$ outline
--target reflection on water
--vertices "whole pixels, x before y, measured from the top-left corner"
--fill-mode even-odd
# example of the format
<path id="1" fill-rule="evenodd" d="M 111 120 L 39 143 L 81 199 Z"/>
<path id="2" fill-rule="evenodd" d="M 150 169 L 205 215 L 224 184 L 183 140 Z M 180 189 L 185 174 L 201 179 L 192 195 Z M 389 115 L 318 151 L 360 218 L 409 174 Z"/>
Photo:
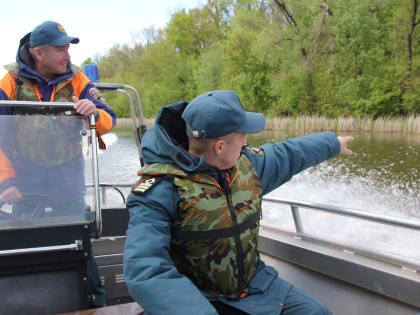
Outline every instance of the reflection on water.
<path id="1" fill-rule="evenodd" d="M 271 193 L 271 196 L 337 205 L 348 208 L 420 220 L 420 135 L 405 135 L 394 133 L 360 133 L 350 146 L 355 153 L 351 156 L 340 156 L 298 174 L 290 181 Z M 420 233 L 363 221 L 304 210 L 301 213 L 305 231 L 356 244 L 368 243 L 383 251 L 389 251 L 420 260 L 420 251 L 416 249 L 420 241 Z M 100 154 L 100 182 L 135 182 L 137 178 L 136 173 L 140 166 L 132 131 L 118 130 L 104 139 L 108 146 L 104 154 Z M 289 208 L 265 203 L 263 221 L 288 229 L 294 229 Z M 249 146 L 257 146 L 267 142 L 273 143 L 296 136 L 274 131 L 265 131 L 257 135 L 248 136 Z M 115 199 L 119 203 L 121 198 L 114 192 Z"/>

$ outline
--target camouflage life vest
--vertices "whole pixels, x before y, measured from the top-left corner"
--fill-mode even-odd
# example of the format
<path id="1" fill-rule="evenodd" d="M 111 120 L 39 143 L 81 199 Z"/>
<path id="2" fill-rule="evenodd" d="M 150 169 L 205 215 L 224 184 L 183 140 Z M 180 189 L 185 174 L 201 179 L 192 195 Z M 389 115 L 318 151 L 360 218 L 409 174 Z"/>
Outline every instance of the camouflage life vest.
<path id="1" fill-rule="evenodd" d="M 236 166 L 228 171 L 228 175 L 231 179 L 229 192 L 225 193 L 215 179 L 204 173 L 189 174 L 177 167 L 166 164 L 151 164 L 138 171 L 143 177 L 133 189 L 133 192 L 148 180 L 155 178 L 157 174 L 171 176 L 179 194 L 179 215 L 177 221 L 172 224 L 170 253 L 175 265 L 179 271 L 190 279 L 198 288 L 203 289 L 216 296 L 237 300 L 243 292 L 246 292 L 248 285 L 256 270 L 257 260 L 257 243 L 262 196 L 262 190 L 261 183 L 247 156 L 242 155 Z"/>
<path id="2" fill-rule="evenodd" d="M 70 116 L 74 116 L 75 112 L 61 112 L 47 115 L 40 112 L 40 107 L 34 107 L 29 106 L 22 108 L 18 107 L 14 108 L 13 114 L 21 116 L 16 121 L 16 133 L 15 154 L 31 161 L 41 166 L 51 168 L 66 163 L 81 154 L 82 150 L 82 144 L 80 132 L 82 128 L 81 121 Z M 15 100 L 24 101 L 39 101 L 32 81 L 24 78 L 16 78 L 16 93 Z M 70 78 L 69 80 L 58 83 L 55 89 L 56 93 L 54 97 L 54 101 L 59 102 L 72 102 L 72 97 L 75 93 Z"/>

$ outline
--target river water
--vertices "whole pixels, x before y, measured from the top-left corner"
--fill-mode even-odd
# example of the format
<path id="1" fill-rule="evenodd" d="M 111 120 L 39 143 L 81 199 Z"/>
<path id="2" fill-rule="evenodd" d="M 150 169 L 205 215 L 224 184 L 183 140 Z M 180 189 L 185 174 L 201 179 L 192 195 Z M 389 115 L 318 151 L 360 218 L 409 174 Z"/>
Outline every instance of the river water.
<path id="1" fill-rule="evenodd" d="M 420 221 L 420 134 L 374 133 L 359 133 L 349 147 L 355 152 L 350 156 L 341 155 L 297 175 L 284 185 L 272 192 L 270 196 L 334 205 L 359 210 L 411 219 Z M 307 233 L 358 246 L 372 247 L 380 251 L 420 261 L 420 232 L 344 217 L 301 209 L 301 215 L 304 229 Z M 135 182 L 137 178 L 136 173 L 139 168 L 137 148 L 131 130 L 118 130 L 104 136 L 108 149 L 100 154 L 100 182 Z M 263 224 L 268 224 L 294 232 L 294 225 L 289 207 L 263 202 Z M 264 131 L 257 135 L 248 135 L 249 146 L 257 146 L 267 142 L 273 143 L 297 136 L 277 131 Z M 122 203 L 121 199 L 117 194 L 110 191 L 111 198 L 107 200 L 112 203 Z"/>

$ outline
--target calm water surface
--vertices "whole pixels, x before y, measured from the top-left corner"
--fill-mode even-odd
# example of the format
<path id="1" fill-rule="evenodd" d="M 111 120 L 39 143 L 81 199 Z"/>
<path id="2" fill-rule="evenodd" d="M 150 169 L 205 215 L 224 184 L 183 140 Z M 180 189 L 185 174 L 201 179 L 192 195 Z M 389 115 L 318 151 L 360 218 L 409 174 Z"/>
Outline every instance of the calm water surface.
<path id="1" fill-rule="evenodd" d="M 390 133 L 359 133 L 349 147 L 355 152 L 352 156 L 341 155 L 297 175 L 290 181 L 271 193 L 270 196 L 330 204 L 348 208 L 412 219 L 420 221 L 420 135 L 413 135 Z M 301 215 L 305 231 L 307 232 L 356 245 L 362 244 L 382 251 L 420 260 L 420 233 L 413 231 L 302 209 Z M 137 150 L 131 130 L 118 130 L 105 136 L 104 139 L 108 146 L 107 150 L 100 154 L 100 182 L 135 182 L 137 178 L 136 173 L 139 168 Z M 263 224 L 269 224 L 284 229 L 295 230 L 289 207 L 263 202 Z M 257 135 L 248 136 L 249 146 L 257 146 L 267 142 L 273 143 L 297 136 L 277 131 L 265 131 Z M 115 194 L 115 198 L 108 199 L 119 203 L 121 199 Z"/>

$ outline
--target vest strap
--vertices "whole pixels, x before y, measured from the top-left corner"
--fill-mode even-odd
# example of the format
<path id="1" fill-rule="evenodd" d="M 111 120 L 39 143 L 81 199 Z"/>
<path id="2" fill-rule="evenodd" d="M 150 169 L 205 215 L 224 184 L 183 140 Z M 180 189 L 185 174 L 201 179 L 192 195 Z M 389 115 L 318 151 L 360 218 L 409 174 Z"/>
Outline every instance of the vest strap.
<path id="1" fill-rule="evenodd" d="M 228 228 L 222 229 L 203 231 L 196 231 L 174 230 L 172 232 L 172 237 L 183 240 L 194 240 L 215 239 L 233 237 L 244 231 L 250 227 L 259 220 L 260 216 L 260 210 L 248 218 L 243 222 L 237 226 Z"/>

